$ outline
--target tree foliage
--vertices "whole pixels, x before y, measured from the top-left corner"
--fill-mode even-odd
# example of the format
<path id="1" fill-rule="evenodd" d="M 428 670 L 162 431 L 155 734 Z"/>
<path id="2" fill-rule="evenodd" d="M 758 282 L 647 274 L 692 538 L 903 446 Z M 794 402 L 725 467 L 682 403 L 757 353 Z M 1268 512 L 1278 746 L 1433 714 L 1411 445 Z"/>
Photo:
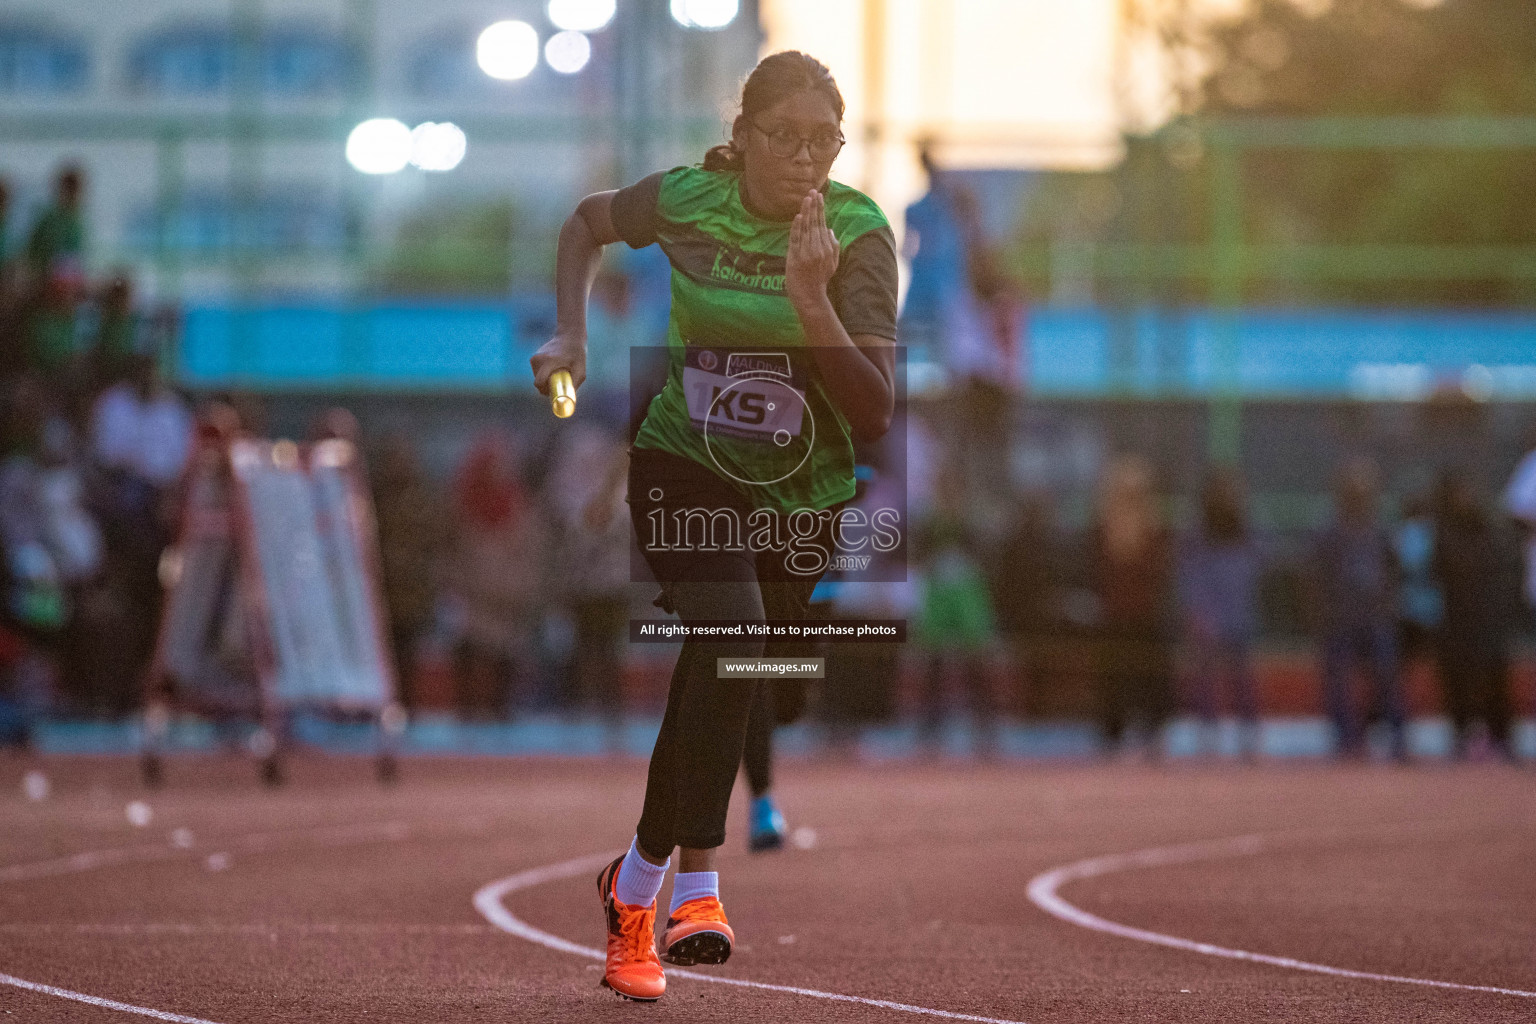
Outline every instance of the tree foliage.
<path id="1" fill-rule="evenodd" d="M 1336 0 L 1324 6 L 1292 0 L 1252 0 L 1240 16 L 1206 26 L 1202 39 L 1206 71 L 1188 98 L 1188 114 L 1224 116 L 1378 116 L 1409 115 L 1536 116 L 1536 3 L 1526 0 Z M 1459 246 L 1536 244 L 1536 150 L 1449 150 L 1430 147 L 1418 150 L 1261 151 L 1245 158 L 1244 189 L 1249 237 L 1258 242 L 1339 242 L 1361 244 Z M 1502 305 L 1530 303 L 1534 297 L 1529 283 L 1494 279 L 1412 284 L 1318 286 L 1319 298 Z"/>
<path id="2" fill-rule="evenodd" d="M 1205 37 L 1209 70 L 1193 98 L 1198 111 L 1203 113 L 1316 115 L 1469 114 L 1536 115 L 1536 5 L 1527 0 L 1445 0 L 1437 4 L 1399 0 L 1335 0 L 1325 6 L 1291 0 L 1251 0 L 1243 15 L 1210 26 Z"/>

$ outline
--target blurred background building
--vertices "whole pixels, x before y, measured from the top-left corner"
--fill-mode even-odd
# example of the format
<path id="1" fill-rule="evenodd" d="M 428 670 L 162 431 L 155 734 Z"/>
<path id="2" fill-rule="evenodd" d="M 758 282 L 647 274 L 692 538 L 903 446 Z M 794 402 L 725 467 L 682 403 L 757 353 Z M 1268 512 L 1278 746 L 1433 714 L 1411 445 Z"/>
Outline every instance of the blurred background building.
<path id="1" fill-rule="evenodd" d="M 558 24 L 540 1 L 428 5 L 383 1 L 110 4 L 87 1 L 63 5 L 8 2 L 0 15 L 0 80 L 6 120 L 5 170 L 23 204 L 44 194 L 54 165 L 68 157 L 97 172 L 89 201 L 95 262 L 132 261 L 168 296 L 335 292 L 384 286 L 399 291 L 442 289 L 445 279 L 459 291 L 504 292 L 512 282 L 535 287 L 550 264 L 545 240 L 568 205 L 582 193 L 674 160 L 718 136 L 721 104 L 754 61 L 762 38 L 754 12 L 736 13 L 718 29 L 684 29 L 657 3 L 555 5 Z M 354 125 L 372 118 L 455 123 L 461 132 L 419 139 L 396 159 L 390 134 L 359 137 L 349 166 L 347 140 Z M 561 23 L 593 30 L 562 35 Z"/>

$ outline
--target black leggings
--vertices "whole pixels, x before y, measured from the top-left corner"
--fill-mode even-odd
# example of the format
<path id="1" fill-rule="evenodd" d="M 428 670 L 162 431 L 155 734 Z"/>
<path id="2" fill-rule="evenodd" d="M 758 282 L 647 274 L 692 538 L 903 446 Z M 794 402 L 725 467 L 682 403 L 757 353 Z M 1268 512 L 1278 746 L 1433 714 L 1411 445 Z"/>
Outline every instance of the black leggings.
<path id="1" fill-rule="evenodd" d="M 775 727 L 789 724 L 799 718 L 807 703 L 808 681 L 799 679 L 760 680 L 750 711 L 742 765 L 753 798 L 764 796 L 772 787 L 772 740 Z M 818 653 L 810 644 L 798 649 L 783 643 L 765 645 L 772 656 L 813 657 Z"/>
<path id="2" fill-rule="evenodd" d="M 754 798 L 762 796 L 772 789 L 772 739 L 775 726 L 774 689 L 769 680 L 759 680 L 750 710 L 742 762 L 743 773 Z"/>
<path id="3" fill-rule="evenodd" d="M 637 832 L 639 847 L 657 860 L 669 856 L 674 847 L 708 849 L 723 845 L 730 794 L 743 756 L 750 716 L 760 681 L 718 679 L 716 659 L 801 656 L 806 645 L 746 637 L 708 642 L 685 639 L 671 678 L 666 709 L 649 766 L 645 801 Z M 664 591 L 658 603 L 687 623 L 697 620 L 803 619 L 820 573 L 805 575 L 787 568 L 784 552 L 658 550 L 648 542 L 658 509 L 669 518 L 676 509 L 730 509 L 745 522 L 752 509 L 736 491 L 711 470 L 692 461 L 650 449 L 632 449 L 629 488 L 631 515 L 641 551 Z M 830 552 L 830 518 L 824 517 L 819 541 Z M 766 703 L 760 711 L 770 731 L 774 715 Z"/>

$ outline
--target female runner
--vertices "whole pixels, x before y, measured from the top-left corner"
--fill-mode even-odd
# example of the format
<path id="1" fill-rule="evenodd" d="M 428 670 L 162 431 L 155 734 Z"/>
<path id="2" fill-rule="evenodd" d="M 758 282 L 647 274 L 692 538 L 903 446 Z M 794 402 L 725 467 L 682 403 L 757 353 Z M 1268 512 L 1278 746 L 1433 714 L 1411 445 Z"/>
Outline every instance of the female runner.
<path id="1" fill-rule="evenodd" d="M 658 242 L 672 264 L 668 378 L 630 447 L 629 501 L 638 544 L 663 591 L 657 603 L 688 624 L 706 620 L 755 621 L 802 618 L 833 541 L 832 520 L 855 491 L 853 444 L 880 438 L 893 417 L 897 267 L 893 237 L 884 214 L 870 198 L 828 178 L 842 144 L 843 99 L 827 67 L 805 54 L 789 50 L 763 58 L 746 81 L 729 143 L 710 149 L 702 164 L 655 173 L 628 187 L 586 196 L 562 228 L 557 251 L 555 336 L 531 358 L 537 389 L 547 395 L 550 374 L 565 367 L 579 388 L 585 376 L 585 305 L 603 245 L 622 241 L 637 249 Z M 630 999 L 656 1000 L 666 991 L 660 960 L 681 965 L 723 963 L 734 938 L 720 901 L 714 854 L 723 841 L 729 799 L 742 754 L 756 680 L 722 678 L 716 659 L 772 656 L 777 645 L 749 634 L 725 639 L 685 640 L 671 679 L 667 707 L 650 763 L 643 809 L 632 846 L 597 879 L 609 929 L 604 984 Z M 656 901 L 675 846 L 681 851 L 659 958 L 655 938 Z"/>

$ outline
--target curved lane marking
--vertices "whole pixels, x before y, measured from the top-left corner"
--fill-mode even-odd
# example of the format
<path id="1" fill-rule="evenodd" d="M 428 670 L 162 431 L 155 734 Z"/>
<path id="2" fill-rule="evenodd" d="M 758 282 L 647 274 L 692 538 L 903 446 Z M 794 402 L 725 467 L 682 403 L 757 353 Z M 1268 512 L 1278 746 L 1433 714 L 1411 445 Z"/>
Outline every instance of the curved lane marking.
<path id="1" fill-rule="evenodd" d="M 1289 958 L 1224 947 L 1168 935 L 1113 922 L 1083 910 L 1060 897 L 1059 890 L 1064 884 L 1123 871 L 1253 855 L 1267 848 L 1267 839 L 1254 834 L 1227 839 L 1156 848 L 1081 860 L 1043 873 L 1028 882 L 1028 896 L 1043 911 L 1074 925 L 1124 938 L 1201 954 L 1350 979 L 1402 984 L 1536 999 L 1536 992 L 1492 986 L 1476 985 L 1353 970 Z"/>
<path id="2" fill-rule="evenodd" d="M 534 927 L 510 912 L 503 902 L 505 897 L 517 891 L 597 870 L 611 861 L 615 854 L 605 853 L 581 857 L 515 874 L 484 885 L 473 896 L 474 906 L 492 925 L 508 933 L 553 950 L 600 961 L 606 959 L 603 951 L 569 941 Z M 669 966 L 666 972 L 668 978 L 679 977 L 719 984 L 777 992 L 952 1020 L 979 1022 L 983 1024 L 1025 1024 L 1023 1022 L 921 1007 L 897 1002 L 713 975 Z"/>

